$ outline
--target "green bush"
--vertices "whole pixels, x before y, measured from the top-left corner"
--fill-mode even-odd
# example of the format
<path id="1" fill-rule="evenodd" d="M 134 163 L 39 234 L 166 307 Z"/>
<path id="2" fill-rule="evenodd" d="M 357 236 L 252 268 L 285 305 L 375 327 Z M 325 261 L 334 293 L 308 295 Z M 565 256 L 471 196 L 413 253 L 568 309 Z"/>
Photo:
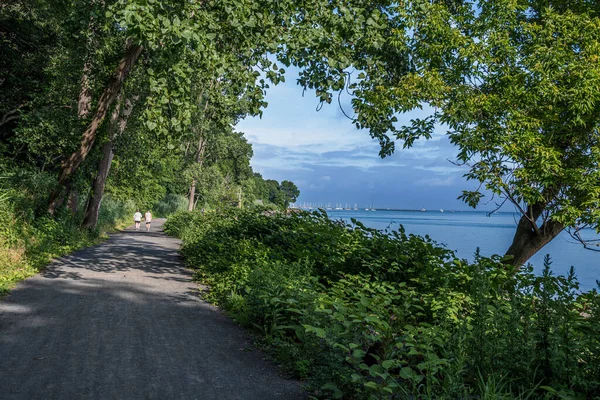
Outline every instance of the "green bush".
<path id="1" fill-rule="evenodd" d="M 121 226 L 124 224 L 131 224 L 131 223 L 136 207 L 134 201 L 122 201 L 114 199 L 111 195 L 105 195 L 102 202 L 99 214 L 98 223 L 98 232 L 110 231 L 117 227 Z"/>
<path id="2" fill-rule="evenodd" d="M 187 210 L 189 201 L 187 197 L 182 195 L 172 194 L 168 194 L 154 206 L 154 214 L 158 217 L 167 217 L 173 214 L 178 212 Z"/>
<path id="3" fill-rule="evenodd" d="M 4 293 L 17 282 L 36 273 L 53 259 L 98 242 L 102 237 L 102 233 L 114 229 L 125 221 L 129 222 L 134 208 L 131 202 L 116 201 L 107 195 L 102 204 L 99 217 L 98 229 L 91 231 L 80 228 L 83 217 L 81 213 L 86 199 L 81 199 L 79 213 L 74 214 L 69 210 L 62 208 L 53 217 L 45 213 L 47 196 L 55 182 L 48 174 L 31 172 L 21 169 L 17 169 L 0 180 L 0 294 Z"/>
<path id="4" fill-rule="evenodd" d="M 298 376 L 308 380 L 312 393 L 319 398 L 522 398 L 535 397 L 600 398 L 600 297 L 596 290 L 580 294 L 574 273 L 556 277 L 551 274 L 549 257 L 543 275 L 535 276 L 531 266 L 518 271 L 510 271 L 499 257 L 484 258 L 477 255 L 474 263 L 456 258 L 453 253 L 428 239 L 406 234 L 403 230 L 384 232 L 366 228 L 356 221 L 351 225 L 329 220 L 324 213 L 272 213 L 234 210 L 224 213 L 177 213 L 168 219 L 166 231 L 183 238 L 182 254 L 210 289 L 207 298 L 225 308 L 232 316 L 261 334 L 277 359 Z"/>

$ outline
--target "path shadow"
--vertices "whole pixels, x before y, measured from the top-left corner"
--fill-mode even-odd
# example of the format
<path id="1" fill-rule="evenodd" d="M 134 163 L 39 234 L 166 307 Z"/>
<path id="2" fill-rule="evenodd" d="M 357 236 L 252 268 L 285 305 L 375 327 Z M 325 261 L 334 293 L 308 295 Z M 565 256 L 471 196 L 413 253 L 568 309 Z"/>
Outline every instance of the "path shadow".
<path id="1" fill-rule="evenodd" d="M 79 270 L 92 271 L 100 273 L 118 273 L 132 271 L 138 271 L 153 275 L 154 278 L 169 279 L 183 281 L 192 279 L 193 272 L 184 267 L 178 251 L 178 242 L 171 240 L 165 243 L 165 235 L 159 234 L 154 235 L 143 233 L 144 236 L 122 233 L 113 236 L 107 241 L 100 245 L 81 250 L 58 260 L 47 268 L 42 274 L 46 278 L 63 278 L 82 279 Z"/>
<path id="2" fill-rule="evenodd" d="M 245 333 L 214 308 L 198 300 L 194 293 L 167 290 L 158 293 L 152 285 L 111 282 L 109 286 L 104 279 L 61 280 L 36 277 L 17 288 L 0 306 L 0 389 L 3 399 L 30 399 L 41 398 L 74 399 L 298 399 L 306 397 L 298 383 L 280 378 L 272 365 L 265 361 L 259 351 L 246 351 L 251 344 Z"/>

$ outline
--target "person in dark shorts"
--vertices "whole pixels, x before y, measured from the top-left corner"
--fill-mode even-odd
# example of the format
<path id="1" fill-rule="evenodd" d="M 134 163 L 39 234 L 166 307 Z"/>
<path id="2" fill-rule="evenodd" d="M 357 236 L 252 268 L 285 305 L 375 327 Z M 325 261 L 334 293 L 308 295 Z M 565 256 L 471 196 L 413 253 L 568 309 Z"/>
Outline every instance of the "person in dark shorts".
<path id="1" fill-rule="evenodd" d="M 135 230 L 138 231 L 140 227 L 142 215 L 140 211 L 139 212 L 139 208 L 134 214 L 133 218 L 135 223 Z"/>
<path id="2" fill-rule="evenodd" d="M 152 218 L 152 215 L 150 211 L 149 210 L 145 213 L 144 217 L 145 217 L 146 228 L 149 233 L 150 230 Z"/>

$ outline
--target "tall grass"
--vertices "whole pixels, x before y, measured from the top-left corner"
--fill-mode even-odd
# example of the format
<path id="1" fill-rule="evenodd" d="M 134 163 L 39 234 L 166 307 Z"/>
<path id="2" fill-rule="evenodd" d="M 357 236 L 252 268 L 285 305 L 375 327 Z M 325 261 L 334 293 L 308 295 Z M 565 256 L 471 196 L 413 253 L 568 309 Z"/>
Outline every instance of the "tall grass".
<path id="1" fill-rule="evenodd" d="M 82 229 L 81 224 L 86 198 L 80 199 L 79 212 L 74 214 L 69 210 L 61 209 L 54 217 L 45 213 L 47 195 L 55 183 L 53 178 L 45 173 L 17 170 L 9 175 L 2 175 L 0 182 L 0 295 L 4 293 L 19 281 L 38 272 L 53 259 L 98 242 L 103 239 L 103 233 L 130 221 L 134 206 L 132 202 L 117 201 L 108 196 L 104 200 L 100 211 L 98 228 L 93 231 Z"/>

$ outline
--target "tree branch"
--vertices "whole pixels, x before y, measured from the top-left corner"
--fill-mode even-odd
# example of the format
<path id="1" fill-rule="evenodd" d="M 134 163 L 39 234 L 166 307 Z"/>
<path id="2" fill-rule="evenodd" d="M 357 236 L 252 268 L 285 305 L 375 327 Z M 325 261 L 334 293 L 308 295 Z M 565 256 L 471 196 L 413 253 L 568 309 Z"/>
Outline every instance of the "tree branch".
<path id="1" fill-rule="evenodd" d="M 581 230 L 589 227 L 587 224 L 582 226 L 578 226 L 571 228 L 567 229 L 567 231 L 572 238 L 581 244 L 582 244 L 585 249 L 596 252 L 600 252 L 600 239 L 584 239 L 581 235 Z"/>
<path id="2" fill-rule="evenodd" d="M 530 214 L 530 216 L 528 218 L 536 235 L 540 236 L 540 230 L 536 222 L 537 218 L 538 217 L 534 216 L 534 212 L 533 210 L 534 206 L 530 205 L 528 205 L 528 211 Z M 546 223 L 543 224 L 546 225 Z"/>
<path id="3" fill-rule="evenodd" d="M 9 122 L 17 119 L 20 118 L 20 114 L 18 114 L 18 112 L 24 105 L 23 103 L 16 108 L 5 113 L 1 121 L 0 122 L 0 126 L 1 126 Z"/>
<path id="4" fill-rule="evenodd" d="M 488 213 L 487 214 L 488 218 L 490 216 L 501 208 L 508 200 L 509 199 L 505 197 L 503 201 L 500 203 L 496 203 L 496 208 Z"/>

